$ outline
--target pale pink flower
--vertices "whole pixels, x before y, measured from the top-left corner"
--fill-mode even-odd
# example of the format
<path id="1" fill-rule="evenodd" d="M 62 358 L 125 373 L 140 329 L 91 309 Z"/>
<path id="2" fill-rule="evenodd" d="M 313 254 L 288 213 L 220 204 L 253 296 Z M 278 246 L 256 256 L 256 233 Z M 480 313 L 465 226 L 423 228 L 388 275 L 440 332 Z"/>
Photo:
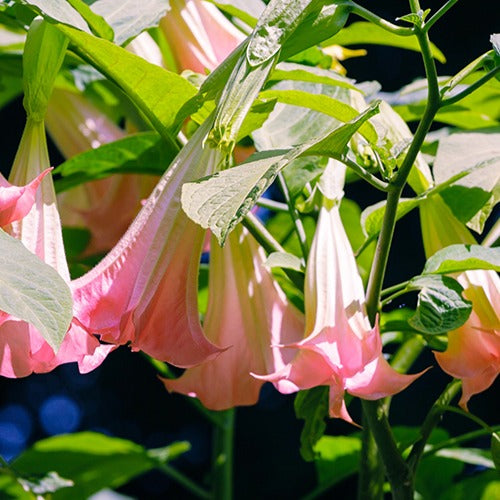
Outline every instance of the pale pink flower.
<path id="1" fill-rule="evenodd" d="M 23 186 L 17 186 L 10 184 L 0 173 L 0 227 L 6 226 L 12 222 L 20 219 L 28 214 L 35 202 L 35 198 L 36 192 L 44 176 L 50 172 L 50 168 L 40 173 L 37 177 L 27 184 Z"/>
<path id="2" fill-rule="evenodd" d="M 158 180 L 157 176 L 132 174 L 116 174 L 106 178 L 82 184 L 57 195 L 62 224 L 69 227 L 82 227 L 89 230 L 91 238 L 83 255 L 88 255 L 105 252 L 112 248 L 124 233 L 140 209 L 142 200 L 148 197 Z M 54 89 L 46 115 L 46 123 L 49 133 L 63 155 L 69 158 L 88 150 L 125 137 L 126 133 L 82 96 L 67 90 Z"/>
<path id="3" fill-rule="evenodd" d="M 172 51 L 180 70 L 189 69 L 203 74 L 207 70 L 212 71 L 246 38 L 213 4 L 203 0 L 170 0 L 171 9 L 161 21 L 160 25 Z"/>
<path id="4" fill-rule="evenodd" d="M 456 278 L 464 288 L 464 296 L 472 302 L 473 310 L 466 323 L 459 328 L 448 333 L 448 347 L 444 353 L 434 352 L 435 356 L 439 364 L 444 371 L 454 377 L 462 380 L 462 396 L 459 403 L 465 410 L 471 396 L 479 393 L 490 387 L 500 372 L 500 320 L 498 311 L 500 310 L 500 279 L 495 271 L 479 270 L 471 270 L 459 274 Z M 424 246 L 427 258 L 442 248 L 454 244 L 477 244 L 465 225 L 455 218 L 448 207 L 439 196 L 434 196 L 421 203 L 420 210 Z"/>
<path id="5" fill-rule="evenodd" d="M 315 236 L 313 240 L 307 265 L 305 288 L 305 339 L 283 348 L 298 348 L 296 358 L 282 369 L 262 378 L 280 384 L 280 392 L 289 393 L 322 385 L 330 386 L 330 415 L 351 422 L 344 400 L 344 392 L 365 399 L 373 400 L 392 395 L 404 389 L 420 375 L 405 375 L 397 373 L 384 358 L 378 326 L 371 327 L 365 308 L 365 296 L 363 286 L 352 250 L 340 217 L 338 203 L 327 199 L 320 211 Z"/>
<path id="6" fill-rule="evenodd" d="M 197 286 L 199 262 L 205 230 L 190 220 L 181 209 L 180 202 L 181 187 L 185 183 L 212 173 L 222 158 L 218 151 L 202 146 L 213 120 L 207 120 L 196 132 L 169 167 L 128 230 L 107 256 L 92 270 L 72 283 L 73 296 L 75 303 L 75 315 L 82 325 L 108 342 L 116 344 L 130 344 L 133 350 L 141 350 L 157 359 L 185 367 L 197 364 L 222 351 L 208 341 L 204 335 L 199 320 L 197 306 Z"/>
<path id="7" fill-rule="evenodd" d="M 263 381 L 250 376 L 251 372 L 264 373 L 281 369 L 293 356 L 293 351 L 279 349 L 277 345 L 297 341 L 303 332 L 303 317 L 289 302 L 265 265 L 265 255 L 252 236 L 239 225 L 229 236 L 224 248 L 220 248 L 216 240 L 212 239 L 210 261 L 209 303 L 204 325 L 204 330 L 208 338 L 217 345 L 230 347 L 215 359 L 189 369 L 177 380 L 163 380 L 168 390 L 199 398 L 206 407 L 212 410 L 222 410 L 241 405 L 252 405 L 257 402 Z"/>
<path id="8" fill-rule="evenodd" d="M 81 373 L 86 373 L 99 365 L 114 346 L 101 345 L 97 339 L 73 322 L 65 337 L 59 350 L 56 354 L 34 326 L 2 312 L 0 316 L 0 375 L 8 377 L 22 377 L 34 372 L 39 373 L 48 372 L 62 363 L 77 362 Z M 23 219 L 14 222 L 5 228 L 11 235 L 21 240 L 27 248 L 59 272 L 62 278 L 69 284 L 70 279 L 62 239 L 61 226 L 56 204 L 52 180 L 49 175 L 41 181 L 40 189 L 36 193 L 33 206 Z M 21 185 L 34 178 L 40 179 L 48 169 L 49 163 L 43 122 L 34 122 L 28 120 L 14 163 L 9 180 L 14 184 Z"/>

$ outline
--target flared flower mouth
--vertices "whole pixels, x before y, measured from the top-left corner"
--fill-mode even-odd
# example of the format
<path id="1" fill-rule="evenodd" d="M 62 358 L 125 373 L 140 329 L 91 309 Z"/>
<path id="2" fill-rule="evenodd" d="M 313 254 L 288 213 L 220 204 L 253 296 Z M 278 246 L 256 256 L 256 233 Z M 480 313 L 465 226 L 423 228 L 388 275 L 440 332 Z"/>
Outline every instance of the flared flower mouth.
<path id="1" fill-rule="evenodd" d="M 472 312 L 466 323 L 459 328 L 448 333 L 448 346 L 445 352 L 433 352 L 439 365 L 448 374 L 462 381 L 462 394 L 459 405 L 466 410 L 468 402 L 472 396 L 485 390 L 491 386 L 500 372 L 500 279 L 494 271 L 480 270 L 471 270 L 459 274 L 456 278 L 464 288 L 463 295 L 472 302 Z M 442 199 L 438 196 L 433 196 L 420 206 L 424 246 L 428 257 L 440 249 L 452 244 L 474 244 L 475 240 L 465 225 L 456 219 Z M 439 212 L 439 217 L 434 216 Z"/>
<path id="2" fill-rule="evenodd" d="M 221 410 L 243 405 L 251 405 L 257 402 L 263 381 L 251 376 L 251 372 L 259 373 L 281 369 L 293 356 L 293 352 L 287 352 L 271 346 L 281 342 L 292 342 L 301 336 L 303 329 L 303 316 L 289 302 L 265 265 L 265 255 L 252 236 L 239 225 L 229 236 L 224 248 L 220 248 L 216 240 L 212 236 L 210 264 L 209 305 L 203 329 L 209 339 L 218 345 L 229 346 L 227 350 L 214 359 L 199 366 L 188 369 L 178 380 L 162 380 L 168 390 L 199 398 L 208 409 Z"/>
<path id="3" fill-rule="evenodd" d="M 342 194 L 338 177 L 343 174 L 331 170 L 345 168 L 337 162 L 329 165 L 324 175 L 331 177 L 331 189 L 323 189 L 328 196 L 320 210 L 316 231 L 307 263 L 305 287 L 305 308 L 306 322 L 304 339 L 287 347 L 296 349 L 295 358 L 280 370 L 259 378 L 273 382 L 281 392 L 288 393 L 321 385 L 330 386 L 330 415 L 352 422 L 344 402 L 344 392 L 366 399 L 377 399 L 394 394 L 404 389 L 420 375 L 402 375 L 391 368 L 382 354 L 382 347 L 378 326 L 371 327 L 366 311 L 364 290 L 354 255 L 340 217 L 339 204 Z"/>
<path id="4" fill-rule="evenodd" d="M 180 202 L 181 187 L 184 183 L 212 173 L 221 161 L 221 153 L 203 145 L 212 122 L 210 118 L 199 128 L 168 169 L 128 230 L 112 250 L 93 270 L 71 283 L 75 305 L 75 316 L 84 327 L 101 337 L 104 341 L 120 345 L 130 343 L 133 350 L 141 350 L 157 359 L 183 367 L 188 367 L 202 362 L 218 354 L 221 350 L 206 339 L 200 324 L 197 307 L 197 285 L 199 264 L 205 230 L 190 220 L 181 209 Z"/>
<path id="5" fill-rule="evenodd" d="M 55 269 L 66 282 L 70 281 L 63 243 L 61 225 L 57 208 L 52 180 L 48 174 L 50 170 L 43 122 L 28 121 L 11 172 L 10 181 L 17 185 L 26 184 L 31 179 L 35 179 L 22 188 L 7 186 L 5 180 L 0 180 L 0 196 L 14 202 L 7 212 L 10 218 L 9 225 L 6 229 L 11 235 L 22 241 L 26 248 Z M 2 313 L 0 324 L 0 374 L 10 378 L 27 376 L 32 373 L 42 373 L 50 371 L 60 364 L 77 361 L 81 373 L 85 373 L 97 367 L 115 346 L 101 345 L 97 339 L 79 326 L 73 320 L 57 353 L 48 344 L 37 329 L 26 322 Z M 7 215 L 2 212 L 0 206 L 0 216 Z"/>

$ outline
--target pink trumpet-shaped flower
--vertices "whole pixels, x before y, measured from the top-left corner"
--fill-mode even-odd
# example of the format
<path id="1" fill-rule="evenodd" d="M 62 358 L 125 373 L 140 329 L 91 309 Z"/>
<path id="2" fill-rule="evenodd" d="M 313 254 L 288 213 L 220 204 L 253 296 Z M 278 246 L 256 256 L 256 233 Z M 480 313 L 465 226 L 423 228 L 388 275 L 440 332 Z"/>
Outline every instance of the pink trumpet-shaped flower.
<path id="1" fill-rule="evenodd" d="M 148 197 L 158 180 L 157 176 L 129 174 L 116 174 L 109 177 L 80 185 L 58 195 L 58 201 L 62 224 L 71 227 L 84 227 L 90 231 L 91 238 L 85 251 L 85 255 L 100 253 L 110 250 L 124 233 L 140 209 L 142 200 Z M 51 137 L 65 157 L 69 158 L 88 150 L 125 137 L 125 133 L 82 96 L 66 90 L 54 89 L 46 115 L 46 124 Z"/>
<path id="2" fill-rule="evenodd" d="M 373 400 L 394 394 L 402 390 L 420 375 L 401 375 L 389 366 L 383 355 L 378 326 L 371 327 L 365 308 L 365 298 L 363 286 L 352 250 L 340 218 L 338 202 L 327 200 L 320 211 L 317 227 L 308 259 L 305 286 L 305 339 L 284 348 L 299 348 L 295 359 L 281 370 L 261 378 L 280 384 L 280 392 L 289 393 L 326 384 L 330 387 L 330 415 L 352 422 L 343 399 L 345 391 L 354 396 Z"/>
<path id="3" fill-rule="evenodd" d="M 35 202 L 35 198 L 36 192 L 46 174 L 50 173 L 50 168 L 42 172 L 33 180 L 29 184 L 22 186 L 17 186 L 10 184 L 0 173 L 0 227 L 3 227 L 22 218 L 28 214 Z"/>
<path id="4" fill-rule="evenodd" d="M 172 0 L 170 3 L 171 9 L 163 19 L 160 24 L 170 46 L 180 70 L 189 69 L 203 74 L 206 69 L 212 71 L 245 39 L 245 35 L 241 32 L 212 4 L 203 0 Z"/>
<path id="5" fill-rule="evenodd" d="M 278 349 L 279 344 L 297 341 L 303 331 L 303 317 L 289 302 L 264 264 L 266 256 L 246 230 L 238 226 L 230 235 L 224 248 L 220 248 L 216 241 L 212 238 L 210 264 L 209 303 L 204 328 L 207 337 L 216 344 L 230 347 L 216 358 L 188 370 L 177 380 L 162 380 L 168 390 L 199 398 L 206 407 L 212 410 L 222 410 L 241 405 L 251 405 L 257 402 L 261 386 L 265 382 L 250 376 L 251 372 L 264 373 L 281 369 L 293 356 L 293 351 Z"/>
<path id="6" fill-rule="evenodd" d="M 459 328 L 448 333 L 448 346 L 445 352 L 434 352 L 435 356 L 439 364 L 444 371 L 454 377 L 462 380 L 462 396 L 459 403 L 465 410 L 470 397 L 483 391 L 490 387 L 500 372 L 500 320 L 499 316 L 500 304 L 500 279 L 494 271 L 480 270 L 471 270 L 459 274 L 456 278 L 464 288 L 464 296 L 472 302 L 473 307 L 472 312 L 466 323 Z M 428 257 L 442 248 L 456 243 L 471 244 L 476 243 L 468 229 L 454 217 L 449 208 L 439 196 L 433 196 L 420 205 L 422 230 L 425 252 Z"/>
<path id="7" fill-rule="evenodd" d="M 108 255 L 92 270 L 72 283 L 73 296 L 75 303 L 75 315 L 82 325 L 108 342 L 119 344 L 130 343 L 133 350 L 141 350 L 157 359 L 185 367 L 196 365 L 222 351 L 209 342 L 204 335 L 199 320 L 197 306 L 197 285 L 199 262 L 205 231 L 189 219 L 181 209 L 180 202 L 181 187 L 186 182 L 192 181 L 212 173 L 222 159 L 219 152 L 202 145 L 213 121 L 207 120 L 196 132 L 170 166 L 128 230 Z"/>
<path id="8" fill-rule="evenodd" d="M 36 192 L 33 207 L 22 220 L 14 221 L 6 229 L 9 233 L 23 242 L 26 247 L 59 272 L 63 279 L 69 283 L 69 275 L 63 246 L 60 222 L 55 201 L 55 195 L 51 177 L 41 178 L 50 170 L 43 123 L 28 121 L 13 166 L 10 179 L 14 184 L 25 184 L 27 180 L 36 177 L 40 182 L 40 187 Z M 64 363 L 77 362 L 81 373 L 85 373 L 97 367 L 114 347 L 100 344 L 98 340 L 78 325 L 72 322 L 59 350 L 56 354 L 35 327 L 23 321 L 4 313 L 0 313 L 0 375 L 13 378 L 26 376 L 32 373 L 45 373 Z"/>

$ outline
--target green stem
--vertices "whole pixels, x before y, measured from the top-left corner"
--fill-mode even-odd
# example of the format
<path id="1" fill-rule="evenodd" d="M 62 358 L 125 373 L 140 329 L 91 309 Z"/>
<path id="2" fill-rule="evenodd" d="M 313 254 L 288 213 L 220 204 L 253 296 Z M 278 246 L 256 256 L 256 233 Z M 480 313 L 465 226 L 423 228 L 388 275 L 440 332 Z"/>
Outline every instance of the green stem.
<path id="1" fill-rule="evenodd" d="M 364 412 L 363 414 L 362 448 L 361 449 L 357 496 L 358 500 L 363 500 L 367 499 L 374 500 L 382 500 L 384 496 L 383 490 L 384 478 L 384 469 L 379 455 L 377 445 Z"/>
<path id="2" fill-rule="evenodd" d="M 486 435 L 492 435 L 489 429 L 481 429 L 464 434 L 433 445 L 428 445 L 422 455 L 422 458 L 431 455 L 444 448 L 455 447 L 461 443 L 473 440 Z M 491 430 L 495 433 L 500 431 L 500 425 L 492 426 Z"/>
<path id="3" fill-rule="evenodd" d="M 372 433 L 385 469 L 386 474 L 391 486 L 392 495 L 394 500 L 413 500 L 413 481 L 410 469 L 404 461 L 398 448 L 388 421 L 384 408 L 383 401 L 375 401 L 361 400 L 365 422 L 369 426 Z"/>
<path id="4" fill-rule="evenodd" d="M 284 212 L 288 213 L 288 208 L 286 204 L 279 202 L 278 202 L 274 200 L 261 197 L 257 202 L 257 206 L 271 210 L 275 212 Z"/>
<path id="5" fill-rule="evenodd" d="M 257 217 L 251 213 L 247 213 L 242 221 L 243 226 L 246 228 L 264 249 L 266 253 L 281 252 L 286 253 L 285 249 L 281 246 Z"/>
<path id="6" fill-rule="evenodd" d="M 498 219 L 486 236 L 484 238 L 481 244 L 486 247 L 495 247 L 500 239 L 500 219 Z"/>
<path id="7" fill-rule="evenodd" d="M 493 432 L 492 428 L 485 422 L 477 416 L 463 410 L 459 408 L 453 407 L 445 404 L 441 408 L 443 412 L 446 411 L 459 414 L 460 415 L 471 420 L 492 434 Z"/>
<path id="8" fill-rule="evenodd" d="M 472 93 L 498 74 L 500 71 L 500 66 L 497 66 L 475 82 L 460 92 L 451 97 L 442 100 L 441 107 L 447 106 L 455 103 L 461 100 Z"/>
<path id="9" fill-rule="evenodd" d="M 211 494 L 200 487 L 190 479 L 180 472 L 171 466 L 167 464 L 157 463 L 156 468 L 182 486 L 188 491 L 198 498 L 204 499 L 208 500 L 212 498 Z"/>
<path id="10" fill-rule="evenodd" d="M 233 485 L 232 481 L 233 471 L 234 424 L 235 416 L 235 409 L 230 409 L 219 413 L 223 420 L 223 425 L 214 429 L 214 446 L 213 469 L 213 476 L 214 480 L 213 487 L 213 500 L 230 500 L 233 496 Z"/>
<path id="11" fill-rule="evenodd" d="M 352 9 L 351 12 L 368 21 L 394 34 L 402 36 L 410 36 L 415 34 L 412 28 L 398 26 L 384 19 L 373 13 L 367 9 L 353 2 L 352 1 L 351 6 Z"/>
<path id="12" fill-rule="evenodd" d="M 384 192 L 388 192 L 389 184 L 380 179 L 373 175 L 365 169 L 353 161 L 349 159 L 344 155 L 339 155 L 337 159 L 342 162 L 348 167 L 352 169 L 358 176 L 365 180 L 369 183 L 374 187 Z"/>
<path id="13" fill-rule="evenodd" d="M 425 448 L 425 446 L 434 428 L 438 425 L 445 410 L 443 406 L 448 404 L 456 395 L 460 389 L 462 382 L 453 380 L 446 388 L 436 401 L 425 419 L 420 431 L 421 438 L 414 444 L 410 453 L 407 459 L 407 463 L 413 475 L 415 474 Z"/>
<path id="14" fill-rule="evenodd" d="M 309 252 L 309 247 L 307 241 L 305 230 L 301 219 L 299 214 L 291 197 L 286 181 L 282 172 L 278 173 L 278 179 L 283 195 L 288 206 L 289 212 L 294 224 L 295 231 L 297 235 L 301 249 L 304 261 L 307 261 L 308 256 Z"/>
<path id="15" fill-rule="evenodd" d="M 367 311 L 371 322 L 374 323 L 379 306 L 380 294 L 388 260 L 389 252 L 393 237 L 398 205 L 402 191 L 418 154 L 432 123 L 440 102 L 437 74 L 427 34 L 419 30 L 415 30 L 421 50 L 428 83 L 428 99 L 424 114 L 402 164 L 395 177 L 391 179 L 383 222 L 375 253 L 375 257 L 370 276 L 367 292 Z M 401 456 L 387 418 L 385 401 L 370 401 L 362 400 L 362 408 L 377 445 L 391 486 L 393 498 L 399 500 L 413 500 L 413 473 Z M 413 12 L 418 12 L 420 8 L 418 0 L 409 0 Z"/>
<path id="16" fill-rule="evenodd" d="M 458 0 L 448 0 L 424 25 L 423 29 L 426 33 L 444 14 L 446 14 L 450 8 L 458 2 Z"/>
<path id="17" fill-rule="evenodd" d="M 409 284 L 409 280 L 404 282 L 400 283 L 384 289 L 381 292 L 381 296 L 387 296 L 399 291 L 405 288 Z"/>

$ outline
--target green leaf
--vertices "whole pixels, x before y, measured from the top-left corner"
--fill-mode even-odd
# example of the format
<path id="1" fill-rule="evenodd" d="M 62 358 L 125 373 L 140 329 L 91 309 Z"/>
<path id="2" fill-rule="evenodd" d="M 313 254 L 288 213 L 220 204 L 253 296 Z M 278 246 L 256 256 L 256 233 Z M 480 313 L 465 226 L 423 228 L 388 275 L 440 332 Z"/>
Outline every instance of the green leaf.
<path id="1" fill-rule="evenodd" d="M 434 165 L 434 176 L 437 184 L 442 183 L 458 173 L 476 167 L 474 171 L 439 193 L 457 218 L 478 232 L 482 232 L 484 223 L 494 206 L 500 199 L 500 133 L 457 133 L 440 139 Z"/>
<path id="2" fill-rule="evenodd" d="M 280 62 L 275 68 L 269 77 L 269 81 L 289 80 L 314 83 L 319 84 L 345 88 L 356 91 L 361 92 L 354 84 L 354 82 L 330 70 L 293 63 L 287 62 Z"/>
<path id="3" fill-rule="evenodd" d="M 359 21 L 351 24 L 336 34 L 336 35 L 322 43 L 324 47 L 332 44 L 336 44 L 344 46 L 373 44 L 378 45 L 390 46 L 420 52 L 420 48 L 416 37 L 406 37 L 394 34 L 376 25 L 369 22 Z M 442 63 L 446 62 L 446 59 L 442 52 L 433 44 L 431 44 L 431 50 L 433 57 Z"/>
<path id="4" fill-rule="evenodd" d="M 67 0 L 70 5 L 81 15 L 86 22 L 93 33 L 97 36 L 112 41 L 114 37 L 114 31 L 104 19 L 103 17 L 97 14 L 82 0 Z"/>
<path id="5" fill-rule="evenodd" d="M 90 33 L 90 30 L 86 22 L 79 12 L 73 8 L 69 2 L 58 0 L 17 0 L 32 7 L 34 11 L 47 17 L 54 22 L 59 22 L 76 28 L 85 32 Z"/>
<path id="6" fill-rule="evenodd" d="M 210 228 L 222 245 L 230 231 L 243 217 L 272 182 L 279 171 L 292 161 L 302 155 L 335 155 L 340 156 L 344 153 L 349 140 L 362 124 L 377 112 L 378 102 L 373 105 L 350 122 L 341 126 L 324 136 L 291 149 L 265 152 L 254 155 L 246 162 L 236 167 L 215 174 L 195 182 L 184 184 L 181 197 L 183 209 L 191 219 L 205 228 Z"/>
<path id="7" fill-rule="evenodd" d="M 361 439 L 356 436 L 322 436 L 317 442 L 313 449 L 316 454 L 315 462 L 319 485 L 326 484 L 330 487 L 338 483 L 347 477 L 354 474 L 358 471 L 361 446 Z"/>
<path id="8" fill-rule="evenodd" d="M 315 446 L 318 441 L 323 435 L 326 428 L 325 420 L 328 416 L 328 387 L 323 386 L 319 386 L 308 390 L 298 392 L 295 398 L 294 405 L 296 417 L 305 421 L 300 440 L 301 442 L 300 453 L 304 460 L 309 461 L 313 461 L 316 456 Z"/>
<path id="9" fill-rule="evenodd" d="M 296 255 L 284 252 L 272 252 L 267 258 L 264 265 L 269 268 L 277 267 L 279 268 L 292 269 L 299 272 L 304 272 L 304 265 L 301 259 L 298 257 Z"/>
<path id="10" fill-rule="evenodd" d="M 446 274 L 460 272 L 468 270 L 477 269 L 491 270 L 500 271 L 500 248 L 488 248 L 477 245 L 469 245 L 458 244 L 448 246 L 437 252 L 427 260 L 422 274 Z"/>
<path id="11" fill-rule="evenodd" d="M 35 326 L 43 337 L 56 352 L 63 340 L 72 319 L 72 300 L 69 287 L 57 272 L 31 252 L 20 242 L 0 230 L 0 310 L 19 318 Z"/>
<path id="12" fill-rule="evenodd" d="M 463 325 L 470 315 L 472 308 L 472 303 L 462 297 L 463 287 L 455 280 L 446 276 L 432 275 L 414 277 L 409 283 L 406 289 L 408 291 L 420 290 L 418 297 L 417 309 L 414 316 L 407 321 L 412 327 L 421 332 L 434 335 L 447 332 L 455 329 Z"/>
<path id="13" fill-rule="evenodd" d="M 170 456 L 167 449 L 149 451 L 133 442 L 92 432 L 77 433 L 52 437 L 37 442 L 29 449 L 21 454 L 12 464 L 13 468 L 24 476 L 45 474 L 47 470 L 56 472 L 60 476 L 73 482 L 75 486 L 58 490 L 53 496 L 53 500 L 85 500 L 94 493 L 105 488 L 116 488 L 126 483 L 135 477 L 154 468 L 157 463 L 173 458 L 187 449 L 185 445 L 179 450 L 177 442 L 173 444 L 173 452 Z"/>
<path id="14" fill-rule="evenodd" d="M 171 144 L 166 142 L 156 132 L 141 132 L 103 145 L 98 148 L 87 151 L 71 158 L 59 166 L 54 173 L 60 174 L 63 178 L 56 181 L 56 189 L 60 192 L 80 184 L 118 173 L 133 173 L 162 175 L 165 169 L 177 154 L 177 150 L 173 148 Z"/>
<path id="15" fill-rule="evenodd" d="M 91 8 L 94 13 L 104 19 L 111 27 L 114 32 L 114 42 L 119 45 L 124 45 L 131 39 L 147 29 L 158 25 L 161 18 L 165 15 L 169 8 L 169 4 L 168 0 L 121 0 L 118 2 L 115 0 L 98 0 L 91 3 Z"/>
<path id="16" fill-rule="evenodd" d="M 383 218 L 385 213 L 386 203 L 384 200 L 366 208 L 361 215 L 361 224 L 365 233 L 369 237 L 377 235 L 381 230 Z M 412 210 L 417 207 L 422 200 L 415 198 L 401 198 L 397 208 L 396 220 L 398 220 L 407 214 Z"/>
<path id="17" fill-rule="evenodd" d="M 74 45 L 79 55 L 95 67 L 123 90 L 134 103 L 151 122 L 153 126 L 174 148 L 176 144 L 174 137 L 178 128 L 184 119 L 196 109 L 197 105 L 192 98 L 196 95 L 197 91 L 195 87 L 181 76 L 149 63 L 143 59 L 108 41 L 63 25 L 58 25 L 59 29 L 67 36 Z"/>
<path id="18" fill-rule="evenodd" d="M 441 495 L 433 498 L 440 498 L 440 500 L 495 500 L 500 497 L 500 480 L 496 471 L 486 471 L 464 479 L 457 483 L 449 486 L 446 490 L 442 491 Z"/>
<path id="19" fill-rule="evenodd" d="M 300 90 L 287 90 L 274 89 L 261 92 L 260 99 L 275 99 L 279 102 L 286 104 L 308 108 L 312 110 L 326 114 L 342 122 L 346 122 L 355 118 L 360 113 L 351 106 L 341 101 L 325 95 L 319 94 L 315 94 Z M 378 138 L 375 128 L 368 121 L 360 127 L 359 131 L 370 143 L 376 143 Z"/>
<path id="20" fill-rule="evenodd" d="M 493 433 L 491 437 L 491 453 L 494 464 L 497 471 L 500 471 L 500 435 L 497 433 Z"/>
<path id="21" fill-rule="evenodd" d="M 292 34 L 303 19 L 317 10 L 317 3 L 313 0 L 272 0 L 259 18 L 250 39 L 247 49 L 247 59 L 251 66 L 257 66 L 271 59 L 281 48 L 284 43 Z"/>
<path id="22" fill-rule="evenodd" d="M 418 498 L 429 499 L 442 499 L 445 492 L 449 491 L 453 484 L 454 478 L 462 472 L 465 466 L 462 462 L 443 457 L 429 456 L 423 459 L 419 465 L 417 472 L 415 483 L 415 489 L 419 496 Z"/>
<path id="23" fill-rule="evenodd" d="M 22 62 L 20 56 L 8 54 L 8 55 L 0 53 L 0 109 L 2 108 L 16 97 L 21 94 L 23 90 L 22 75 Z"/>
<path id="24" fill-rule="evenodd" d="M 487 450 L 471 448 L 442 448 L 435 453 L 435 456 L 443 457 L 459 461 L 464 463 L 494 469 L 494 464 L 490 452 Z"/>
<path id="25" fill-rule="evenodd" d="M 221 10 L 232 16 L 239 18 L 249 26 L 253 28 L 256 24 L 258 19 L 266 7 L 266 5 L 260 0 L 208 0 L 213 3 Z"/>
<path id="26" fill-rule="evenodd" d="M 67 40 L 63 34 L 51 24 L 41 19 L 35 19 L 30 26 L 26 40 L 23 56 L 23 78 L 24 96 L 23 105 L 29 117 L 36 121 L 42 121 L 44 117 L 52 91 L 55 79 L 63 61 L 67 45 Z"/>

